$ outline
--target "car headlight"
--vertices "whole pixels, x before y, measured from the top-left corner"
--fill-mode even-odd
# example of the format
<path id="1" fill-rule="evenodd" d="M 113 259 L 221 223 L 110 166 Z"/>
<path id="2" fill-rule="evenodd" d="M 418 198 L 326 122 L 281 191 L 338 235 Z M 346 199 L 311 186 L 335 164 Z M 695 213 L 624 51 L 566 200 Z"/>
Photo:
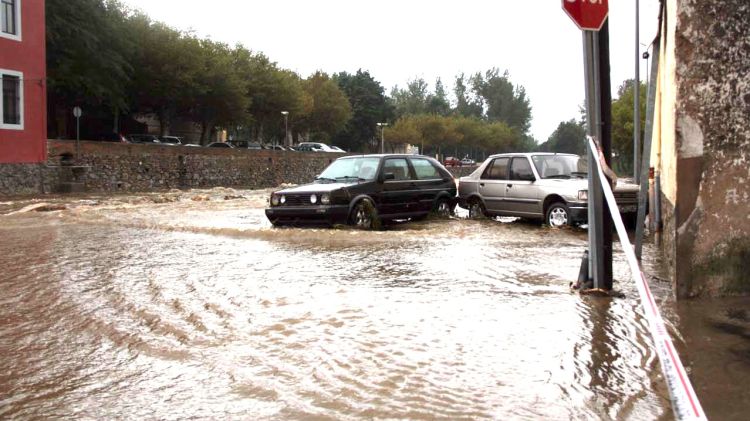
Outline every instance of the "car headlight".
<path id="1" fill-rule="evenodd" d="M 324 193 L 323 195 L 322 193 L 320 200 L 322 205 L 329 205 L 331 202 L 330 194 L 326 193 Z"/>
<path id="2" fill-rule="evenodd" d="M 274 194 L 272 194 L 271 199 L 271 205 L 274 206 L 278 206 L 279 204 L 279 200 L 280 200 L 278 195 Z"/>
<path id="3" fill-rule="evenodd" d="M 286 197 L 282 195 L 280 198 L 280 203 L 283 204 L 286 202 Z"/>
<path id="4" fill-rule="evenodd" d="M 580 190 L 578 193 L 578 199 L 582 201 L 587 201 L 588 199 L 588 197 L 587 190 Z"/>
<path id="5" fill-rule="evenodd" d="M 318 199 L 317 196 L 318 195 L 312 194 L 310 197 L 310 201 L 312 204 L 316 204 Z"/>

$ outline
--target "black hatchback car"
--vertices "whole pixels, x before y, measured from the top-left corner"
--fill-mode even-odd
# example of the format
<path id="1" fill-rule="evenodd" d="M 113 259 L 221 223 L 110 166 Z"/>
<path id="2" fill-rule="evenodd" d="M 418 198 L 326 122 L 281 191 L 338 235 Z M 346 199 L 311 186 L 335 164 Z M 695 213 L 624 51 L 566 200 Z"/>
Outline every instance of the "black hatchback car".
<path id="1" fill-rule="evenodd" d="M 350 224 L 363 229 L 376 228 L 383 222 L 399 219 L 420 219 L 433 212 L 439 215 L 450 215 L 456 203 L 456 185 L 453 177 L 442 165 L 432 158 L 416 155 L 365 155 L 342 157 L 330 164 L 312 183 L 274 192 L 270 200 L 270 207 L 266 209 L 266 215 L 273 225 L 320 224 Z"/>

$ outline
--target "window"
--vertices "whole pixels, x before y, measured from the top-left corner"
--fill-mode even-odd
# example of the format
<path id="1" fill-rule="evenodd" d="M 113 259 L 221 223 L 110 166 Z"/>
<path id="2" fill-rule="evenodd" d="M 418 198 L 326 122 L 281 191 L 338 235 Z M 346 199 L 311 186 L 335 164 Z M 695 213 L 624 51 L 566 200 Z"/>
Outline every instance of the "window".
<path id="1" fill-rule="evenodd" d="M 20 14 L 21 6 L 20 4 L 21 0 L 0 0 L 0 36 L 17 40 L 21 40 L 21 23 Z"/>
<path id="2" fill-rule="evenodd" d="M 0 69 L 0 76 L 2 80 L 2 86 L 0 106 L 0 114 L 3 118 L 0 121 L 0 128 L 5 129 L 12 129 L 23 130 L 23 101 L 22 78 L 22 73 Z"/>
<path id="3" fill-rule="evenodd" d="M 503 180 L 507 179 L 508 168 L 509 158 L 497 158 L 492 161 L 485 171 L 481 178 L 484 179 Z"/>
<path id="4" fill-rule="evenodd" d="M 531 167 L 527 158 L 523 157 L 518 157 L 513 159 L 511 166 L 511 180 L 533 180 L 534 176 Z"/>
<path id="5" fill-rule="evenodd" d="M 426 159 L 411 159 L 411 161 L 416 173 L 417 179 L 422 180 L 427 180 L 442 179 L 442 177 L 438 171 L 432 163 Z"/>
<path id="6" fill-rule="evenodd" d="M 383 174 L 391 173 L 395 175 L 393 180 L 397 181 L 402 180 L 412 180 L 409 169 L 407 161 L 405 158 L 398 158 L 396 159 L 386 159 L 383 170 Z"/>

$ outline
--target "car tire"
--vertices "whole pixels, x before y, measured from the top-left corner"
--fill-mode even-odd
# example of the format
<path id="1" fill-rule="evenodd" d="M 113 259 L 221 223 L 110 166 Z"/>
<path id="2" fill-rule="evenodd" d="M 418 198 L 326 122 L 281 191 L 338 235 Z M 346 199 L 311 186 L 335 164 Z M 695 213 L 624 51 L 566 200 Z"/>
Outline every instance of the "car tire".
<path id="1" fill-rule="evenodd" d="M 350 224 L 356 228 L 366 230 L 376 229 L 381 226 L 381 222 L 377 214 L 377 211 L 373 203 L 367 199 L 363 199 L 355 205 L 352 211 L 350 219 Z"/>
<path id="2" fill-rule="evenodd" d="M 568 226 L 572 225 L 571 215 L 568 207 L 565 203 L 559 202 L 555 202 L 549 206 L 545 215 L 545 222 L 550 226 L 554 228 L 559 228 L 564 226 Z"/>
<path id="3" fill-rule="evenodd" d="M 442 198 L 437 200 L 432 210 L 432 212 L 436 217 L 445 219 L 453 215 L 453 208 L 449 200 L 445 198 Z"/>
<path id="4" fill-rule="evenodd" d="M 471 199 L 468 204 L 469 216 L 470 219 L 476 219 L 485 218 L 487 214 L 486 215 L 486 210 L 482 202 L 478 199 Z"/>

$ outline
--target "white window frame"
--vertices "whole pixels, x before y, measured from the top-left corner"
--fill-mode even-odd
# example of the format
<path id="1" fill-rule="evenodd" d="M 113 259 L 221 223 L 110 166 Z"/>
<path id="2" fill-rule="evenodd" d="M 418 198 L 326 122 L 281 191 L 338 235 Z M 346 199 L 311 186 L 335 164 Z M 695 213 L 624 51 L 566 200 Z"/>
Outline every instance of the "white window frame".
<path id="1" fill-rule="evenodd" d="M 0 29 L 0 37 L 9 39 L 17 41 L 22 41 L 22 27 L 21 23 L 22 19 L 21 20 L 22 14 L 21 12 L 22 8 L 22 0 L 16 0 L 15 9 L 15 19 L 17 34 L 9 34 L 4 32 Z"/>
<path id="2" fill-rule="evenodd" d="M 25 104 L 24 99 L 24 82 L 23 73 L 17 71 L 2 69 L 0 67 L 0 129 L 11 130 L 24 130 L 24 108 Z M 19 78 L 19 100 L 20 98 L 19 110 L 20 124 L 8 124 L 4 123 L 3 118 L 4 113 L 3 104 L 4 104 L 2 88 L 2 75 L 14 76 Z"/>

